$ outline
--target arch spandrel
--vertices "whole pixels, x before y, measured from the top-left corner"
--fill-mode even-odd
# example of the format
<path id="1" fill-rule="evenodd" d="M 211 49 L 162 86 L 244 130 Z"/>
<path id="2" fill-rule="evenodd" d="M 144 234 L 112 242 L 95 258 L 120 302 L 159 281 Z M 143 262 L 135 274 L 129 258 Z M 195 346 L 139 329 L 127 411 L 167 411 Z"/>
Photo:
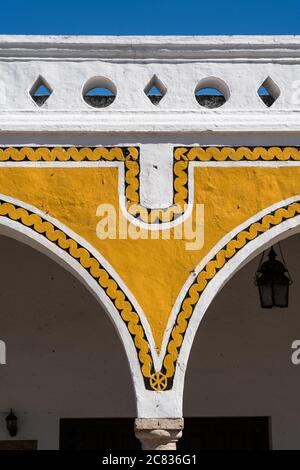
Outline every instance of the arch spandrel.
<path id="1" fill-rule="evenodd" d="M 0 169 L 0 192 L 8 197 L 21 201 L 34 207 L 60 222 L 77 234 L 103 256 L 118 274 L 142 309 L 153 336 L 152 344 L 148 335 L 145 339 L 150 351 L 152 345 L 152 355 L 146 358 L 147 372 L 141 368 L 147 388 L 162 391 L 171 388 L 176 365 L 177 347 L 183 337 L 178 339 L 174 350 L 172 341 L 177 334 L 175 310 L 179 305 L 178 299 L 184 290 L 189 288 L 191 273 L 224 237 L 264 209 L 300 193 L 300 169 L 298 165 L 298 149 L 265 148 L 258 150 L 248 148 L 236 149 L 219 149 L 216 154 L 210 148 L 174 148 L 173 176 L 174 182 L 173 205 L 178 208 L 177 221 L 171 210 L 170 220 L 177 226 L 183 223 L 185 213 L 184 204 L 189 203 L 193 210 L 187 218 L 195 218 L 195 204 L 204 204 L 204 244 L 202 248 L 186 251 L 186 239 L 174 239 L 171 228 L 171 239 L 125 239 L 101 240 L 97 237 L 96 229 L 99 219 L 96 214 L 99 204 L 111 204 L 119 214 L 120 205 L 126 191 L 125 212 L 122 218 L 133 216 L 129 202 L 139 203 L 139 187 L 133 186 L 132 191 L 127 191 L 131 176 L 139 184 L 135 155 L 133 159 L 127 162 L 128 150 L 117 148 L 110 150 L 109 157 L 101 161 L 102 166 L 75 166 L 69 160 L 67 166 L 61 158 L 58 165 L 51 165 L 51 161 L 46 161 L 38 155 L 28 163 L 28 150 L 22 149 L 17 158 L 5 158 Z M 166 358 L 173 354 L 173 365 L 165 370 Z M 54 154 L 54 161 L 66 151 L 56 147 Z M 135 224 L 150 222 L 140 217 Z M 133 339 L 139 356 L 140 352 L 138 341 Z M 153 229 L 161 232 L 162 226 Z M 154 356 L 161 350 L 160 358 Z M 124 179 L 127 184 L 124 189 Z"/>

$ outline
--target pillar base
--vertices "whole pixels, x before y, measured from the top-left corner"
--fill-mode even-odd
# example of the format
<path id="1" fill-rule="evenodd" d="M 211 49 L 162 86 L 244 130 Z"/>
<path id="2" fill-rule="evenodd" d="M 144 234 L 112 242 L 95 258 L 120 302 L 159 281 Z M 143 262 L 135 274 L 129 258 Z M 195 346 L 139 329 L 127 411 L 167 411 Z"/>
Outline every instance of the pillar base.
<path id="1" fill-rule="evenodd" d="M 184 426 L 184 422 L 183 418 L 159 418 L 155 419 L 151 418 L 137 418 L 135 421 L 135 435 L 141 442 L 143 450 L 176 450 L 176 445 L 178 440 L 182 435 L 182 431 Z"/>

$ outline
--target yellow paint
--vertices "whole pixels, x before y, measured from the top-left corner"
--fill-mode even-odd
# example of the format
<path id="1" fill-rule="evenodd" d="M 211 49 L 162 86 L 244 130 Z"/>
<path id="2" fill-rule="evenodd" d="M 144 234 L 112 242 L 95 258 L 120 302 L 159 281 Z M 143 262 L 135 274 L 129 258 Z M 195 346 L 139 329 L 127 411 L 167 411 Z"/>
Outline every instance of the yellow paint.
<path id="1" fill-rule="evenodd" d="M 80 247 L 76 241 L 60 229 L 36 213 L 31 213 L 22 207 L 0 200 L 0 216 L 8 218 L 25 226 L 35 232 L 44 236 L 51 242 L 56 244 L 63 250 L 80 263 L 83 268 L 87 270 L 100 286 L 105 290 L 107 295 L 114 304 L 120 316 L 125 323 L 133 339 L 138 355 L 142 374 L 146 378 L 151 378 L 151 372 L 152 360 L 149 349 L 149 345 L 144 333 L 139 316 L 131 302 L 126 299 L 126 293 L 124 293 L 118 284 L 108 272 L 86 248 Z"/>
<path id="2" fill-rule="evenodd" d="M 34 231 L 45 236 L 51 242 L 56 244 L 81 264 L 99 284 L 105 290 L 107 295 L 114 304 L 121 317 L 126 324 L 129 331 L 133 338 L 138 355 L 141 370 L 146 388 L 160 392 L 172 388 L 177 360 L 189 319 L 193 313 L 193 308 L 197 303 L 208 282 L 215 276 L 216 272 L 224 266 L 228 259 L 232 258 L 247 242 L 257 237 L 260 233 L 268 231 L 270 227 L 277 225 L 284 221 L 300 214 L 300 202 L 295 202 L 279 208 L 274 212 L 266 215 L 260 220 L 251 224 L 248 228 L 241 231 L 228 242 L 225 247 L 220 249 L 213 259 L 209 260 L 190 287 L 181 307 L 171 332 L 167 347 L 167 351 L 164 358 L 162 370 L 153 372 L 153 361 L 147 340 L 138 315 L 130 301 L 126 300 L 126 296 L 118 284 L 106 270 L 88 250 L 79 246 L 75 240 L 36 213 L 31 213 L 22 207 L 0 200 L 0 216 L 6 217 L 29 228 Z"/>
<path id="3" fill-rule="evenodd" d="M 239 250 L 245 246 L 247 242 L 253 240 L 260 234 L 267 231 L 273 226 L 275 226 L 286 220 L 300 215 L 300 202 L 294 202 L 285 207 L 281 207 L 274 212 L 266 215 L 259 221 L 253 223 L 247 228 L 241 231 L 228 242 L 225 247 L 221 248 L 213 259 L 208 262 L 198 275 L 195 280 L 189 288 L 176 319 L 175 325 L 173 326 L 167 348 L 167 352 L 164 358 L 163 364 L 166 379 L 174 377 L 176 363 L 185 332 L 186 332 L 187 324 L 191 317 L 195 306 L 198 302 L 209 281 L 216 275 L 217 271 L 223 268 L 226 262 L 234 256 Z"/>
<path id="4" fill-rule="evenodd" d="M 168 318 L 179 292 L 190 273 L 213 246 L 228 232 L 265 207 L 300 193 L 300 168 L 296 167 L 273 168 L 253 167 L 199 167 L 194 169 L 195 181 L 195 203 L 203 203 L 205 207 L 205 245 L 200 251 L 185 251 L 185 240 L 99 240 L 96 235 L 96 226 L 98 222 L 96 211 L 98 205 L 104 203 L 112 204 L 118 209 L 119 202 L 118 187 L 118 168 L 50 168 L 8 167 L 0 169 L 0 192 L 30 204 L 56 218 L 91 243 L 111 264 L 137 299 L 149 321 L 158 350 L 159 349 Z"/>

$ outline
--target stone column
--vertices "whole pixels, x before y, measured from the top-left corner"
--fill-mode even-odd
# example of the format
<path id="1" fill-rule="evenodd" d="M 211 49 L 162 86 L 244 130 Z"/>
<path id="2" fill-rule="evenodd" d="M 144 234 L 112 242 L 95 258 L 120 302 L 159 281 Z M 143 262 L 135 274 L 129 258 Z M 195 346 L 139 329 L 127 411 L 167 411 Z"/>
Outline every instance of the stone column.
<path id="1" fill-rule="evenodd" d="M 135 421 L 135 435 L 141 442 L 143 450 L 176 450 L 176 445 L 178 440 L 182 435 L 182 431 L 184 426 L 184 422 L 183 418 L 159 418 L 155 419 L 149 418 L 137 418 Z"/>

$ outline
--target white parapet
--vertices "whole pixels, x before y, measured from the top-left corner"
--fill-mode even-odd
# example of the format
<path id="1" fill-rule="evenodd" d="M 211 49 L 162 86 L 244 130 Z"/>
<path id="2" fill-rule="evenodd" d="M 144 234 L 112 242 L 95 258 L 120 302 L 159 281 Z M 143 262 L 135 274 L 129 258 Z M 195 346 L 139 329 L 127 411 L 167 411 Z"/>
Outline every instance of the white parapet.
<path id="1" fill-rule="evenodd" d="M 266 36 L 202 37 L 198 36 L 150 37 L 126 37 L 10 36 L 0 36 L 0 127 L 2 132 L 36 132 L 143 133 L 256 132 L 294 132 L 300 130 L 300 36 Z M 83 94 L 89 84 L 110 84 L 117 98 L 106 108 L 94 108 L 84 101 Z M 217 85 L 224 93 L 226 103 L 215 110 L 200 106 L 195 97 L 195 92 L 202 84 L 208 87 Z M 41 107 L 32 100 L 30 93 L 41 78 L 48 85 L 53 93 Z M 161 84 L 164 96 L 158 104 L 153 104 L 146 95 L 147 86 L 152 83 Z M 275 101 L 271 107 L 266 106 L 256 92 L 264 82 Z"/>

